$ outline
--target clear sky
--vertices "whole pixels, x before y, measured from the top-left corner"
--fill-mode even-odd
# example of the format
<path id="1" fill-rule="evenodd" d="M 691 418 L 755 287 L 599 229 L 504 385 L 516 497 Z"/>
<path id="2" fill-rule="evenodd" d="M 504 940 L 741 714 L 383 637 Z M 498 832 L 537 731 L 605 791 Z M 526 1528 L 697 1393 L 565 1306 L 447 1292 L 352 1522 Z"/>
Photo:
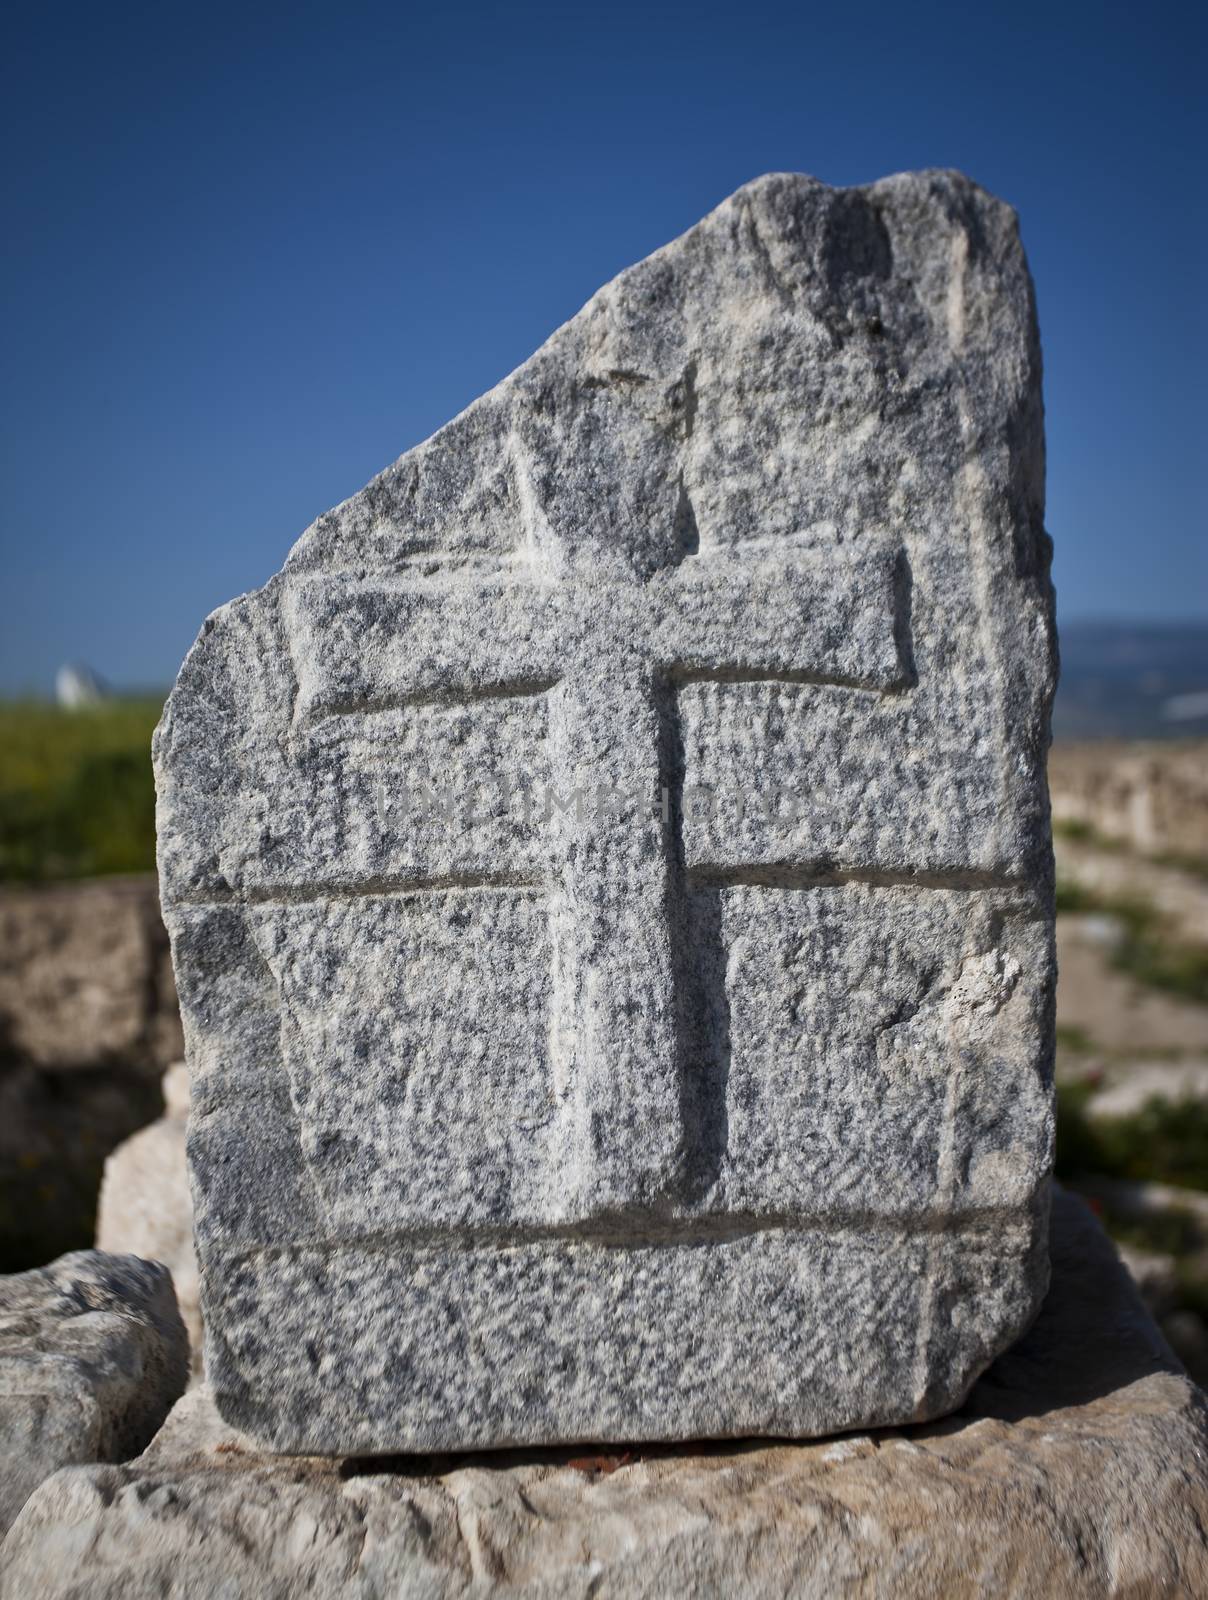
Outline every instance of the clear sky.
<path id="1" fill-rule="evenodd" d="M 505 5 L 39 4 L 10 7 L 3 32 L 3 496 L 0 527 L 0 690 L 48 690 L 59 662 L 82 658 L 119 685 L 167 684 L 208 610 L 269 577 L 304 526 L 503 377 L 616 272 L 685 229 L 741 183 L 767 170 L 799 170 L 845 185 L 920 166 L 957 166 L 1018 207 L 1037 285 L 1046 363 L 1051 528 L 1062 617 L 1191 618 L 1208 615 L 1205 497 L 1205 35 L 1202 6 L 932 3 Z"/>

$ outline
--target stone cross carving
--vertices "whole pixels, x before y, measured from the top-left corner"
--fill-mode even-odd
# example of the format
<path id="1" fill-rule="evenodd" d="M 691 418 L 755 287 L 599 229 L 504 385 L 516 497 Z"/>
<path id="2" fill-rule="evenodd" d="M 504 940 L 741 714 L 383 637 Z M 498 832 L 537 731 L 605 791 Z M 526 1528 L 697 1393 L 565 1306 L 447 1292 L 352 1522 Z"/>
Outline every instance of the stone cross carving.
<path id="1" fill-rule="evenodd" d="M 749 185 L 683 238 L 621 276 L 509 379 L 308 531 L 277 578 L 211 617 L 180 674 L 155 741 L 161 878 L 192 1075 L 190 1149 L 210 1381 L 223 1416 L 279 1450 L 349 1454 L 556 1442 L 814 1433 L 931 1418 L 960 1403 L 980 1370 L 1028 1324 L 1044 1291 L 1053 1035 L 1052 880 L 1043 771 L 1053 670 L 1037 340 L 1029 281 L 1011 212 L 958 176 L 929 173 L 844 192 L 786 175 Z M 522 782 L 530 766 L 562 795 L 579 783 L 642 797 L 650 815 L 590 807 L 533 824 L 499 803 L 468 828 L 374 805 L 379 788 L 438 771 L 452 787 Z M 701 786 L 792 793 L 794 815 L 695 812 L 681 793 Z"/>
<path id="2" fill-rule="evenodd" d="M 675 689 L 690 681 L 832 684 L 886 692 L 903 684 L 896 597 L 902 587 L 901 552 L 886 543 L 853 563 L 781 554 L 756 565 L 713 556 L 661 572 L 652 580 L 465 587 L 314 579 L 295 584 L 287 601 L 293 657 L 299 664 L 298 720 L 363 716 L 438 699 L 486 699 L 549 693 L 549 765 L 555 782 L 571 790 L 577 770 L 651 802 L 678 774 Z M 566 1217 L 656 1204 L 682 1176 L 683 1043 L 678 1034 L 676 929 L 683 924 L 683 847 L 637 818 L 591 807 L 575 816 L 553 816 L 544 875 L 527 879 L 522 865 L 500 860 L 490 878 L 463 877 L 460 888 L 507 881 L 551 885 L 551 943 L 559 976 L 552 1070 L 560 1096 L 571 1095 L 562 1195 Z M 390 884 L 395 891 L 421 886 L 422 877 Z"/>

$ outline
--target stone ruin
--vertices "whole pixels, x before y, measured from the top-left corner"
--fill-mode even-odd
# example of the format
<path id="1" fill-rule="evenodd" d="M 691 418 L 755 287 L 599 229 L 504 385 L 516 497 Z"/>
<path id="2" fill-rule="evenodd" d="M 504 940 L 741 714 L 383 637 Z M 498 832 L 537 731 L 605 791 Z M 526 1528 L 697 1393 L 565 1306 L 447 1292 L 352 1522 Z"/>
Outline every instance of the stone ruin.
<path id="1" fill-rule="evenodd" d="M 957 175 L 928 172 L 845 192 L 784 175 L 747 186 L 681 239 L 611 283 L 516 374 L 307 532 L 277 579 L 208 619 L 157 734 L 162 889 L 184 1011 L 191 1086 L 171 1077 L 169 1115 L 111 1158 L 102 1208 L 103 1242 L 171 1258 L 191 1331 L 206 1324 L 206 1372 L 132 1461 L 186 1380 L 185 1335 L 160 1266 L 100 1251 L 0 1281 L 0 1435 L 19 1470 L 0 1480 L 5 1594 L 126 1600 L 175 1592 L 207 1600 L 312 1594 L 886 1596 L 1016 1592 L 1049 1597 L 1208 1593 L 1207 1413 L 1085 1206 L 1049 1189 L 1053 1028 L 1052 885 L 1044 770 L 1055 653 L 1042 502 L 1040 367 L 1031 290 L 1012 212 Z M 186 1117 L 203 1305 L 196 1306 L 183 1171 Z"/>
<path id="2" fill-rule="evenodd" d="M 605 288 L 517 372 L 306 532 L 277 578 L 209 618 L 178 679 L 156 739 L 161 875 L 193 1079 L 190 1147 L 210 1380 L 223 1417 L 275 1449 L 365 1453 L 576 1441 L 812 1434 L 935 1417 L 958 1405 L 979 1373 L 1030 1324 L 1045 1292 L 1053 1030 L 1052 884 L 1044 769 L 1054 672 L 1038 342 L 1030 282 L 1013 212 L 958 176 L 925 173 L 840 192 L 798 175 L 765 177 Z"/>

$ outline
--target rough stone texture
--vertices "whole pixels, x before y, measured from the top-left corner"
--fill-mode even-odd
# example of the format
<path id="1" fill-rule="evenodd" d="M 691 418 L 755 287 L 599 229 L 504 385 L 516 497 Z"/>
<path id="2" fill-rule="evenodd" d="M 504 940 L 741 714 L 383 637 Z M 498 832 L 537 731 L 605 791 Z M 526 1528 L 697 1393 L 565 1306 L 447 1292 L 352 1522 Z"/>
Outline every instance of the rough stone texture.
<path id="1" fill-rule="evenodd" d="M 183 1400 L 145 1457 L 127 1466 L 65 1470 L 38 1491 L 4 1546 L 9 1595 L 117 1600 L 187 1596 L 189 1600 L 291 1600 L 300 1593 L 357 1597 L 491 1595 L 658 1597 L 669 1595 L 926 1597 L 984 1595 L 1099 1600 L 1103 1595 L 1186 1596 L 1208 1593 L 1208 1415 L 1203 1396 L 1180 1374 L 1093 1218 L 1078 1202 L 1060 1198 L 1054 1209 L 1054 1286 L 1033 1330 L 976 1385 L 962 1413 L 943 1423 L 816 1444 L 636 1449 L 602 1455 L 565 1451 L 464 1458 L 396 1458 L 388 1463 L 271 1458 L 218 1420 L 204 1388 Z"/>
<path id="2" fill-rule="evenodd" d="M 0 1271 L 38 1265 L 92 1238 L 97 1190 L 104 1158 L 116 1144 L 156 1116 L 160 1107 L 159 1079 L 168 1064 L 182 1055 L 183 1045 L 167 937 L 160 915 L 156 879 L 146 876 L 0 891 Z"/>
<path id="3" fill-rule="evenodd" d="M 796 175 L 763 178 L 603 290 L 515 374 L 308 531 L 270 584 L 212 615 L 182 670 L 156 737 L 161 872 L 194 1084 L 190 1145 L 210 1376 L 223 1416 L 278 1449 L 370 1452 L 599 1438 L 797 1435 L 935 1416 L 958 1405 L 979 1371 L 1029 1324 L 1044 1290 L 1053 995 L 1051 877 L 1044 767 L 1053 666 L 1038 348 L 1031 289 L 1013 212 L 958 175 L 931 172 L 841 192 Z M 610 805 L 544 807 L 551 781 L 559 796 L 606 787 Z"/>
<path id="4" fill-rule="evenodd" d="M 164 1116 L 123 1143 L 106 1161 L 98 1206 L 96 1248 L 113 1253 L 128 1253 L 164 1263 L 171 1271 L 179 1310 L 189 1336 L 192 1374 L 199 1377 L 202 1369 L 202 1323 L 186 1153 L 189 1100 L 188 1072 L 183 1062 L 172 1066 L 163 1078 Z"/>
<path id="5" fill-rule="evenodd" d="M 163 1266 L 131 1257 L 84 1251 L 68 1254 L 46 1268 L 0 1278 L 0 1529 L 7 1528 L 37 1483 L 65 1464 L 120 1460 L 135 1455 L 148 1443 L 183 1390 L 187 1368 L 187 1341 L 174 1298 L 170 1274 Z"/>

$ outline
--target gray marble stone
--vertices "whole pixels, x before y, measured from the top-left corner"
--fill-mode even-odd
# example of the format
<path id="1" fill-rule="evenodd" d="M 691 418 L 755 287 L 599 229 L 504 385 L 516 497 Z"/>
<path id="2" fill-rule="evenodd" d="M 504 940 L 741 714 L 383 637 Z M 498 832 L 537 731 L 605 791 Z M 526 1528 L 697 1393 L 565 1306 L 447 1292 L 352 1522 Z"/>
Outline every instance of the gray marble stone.
<path id="1" fill-rule="evenodd" d="M 209 1375 L 221 1414 L 276 1449 L 360 1453 L 542 1442 L 807 1434 L 933 1417 L 959 1404 L 980 1371 L 1029 1325 L 1045 1289 L 1053 1011 L 1051 863 L 1044 770 L 1054 658 L 1038 345 L 1030 283 L 1013 212 L 957 174 L 923 173 L 840 192 L 798 175 L 762 178 L 600 292 L 517 372 L 304 534 L 277 578 L 211 616 L 181 672 L 156 738 L 161 874 L 193 1078 L 190 1138 Z"/>
<path id="2" fill-rule="evenodd" d="M 0 1534 L 7 1528 L 37 1485 L 63 1465 L 127 1459 L 145 1447 L 185 1387 L 189 1346 L 166 1267 L 131 1256 L 82 1251 L 66 1255 L 47 1267 L 0 1278 Z"/>

